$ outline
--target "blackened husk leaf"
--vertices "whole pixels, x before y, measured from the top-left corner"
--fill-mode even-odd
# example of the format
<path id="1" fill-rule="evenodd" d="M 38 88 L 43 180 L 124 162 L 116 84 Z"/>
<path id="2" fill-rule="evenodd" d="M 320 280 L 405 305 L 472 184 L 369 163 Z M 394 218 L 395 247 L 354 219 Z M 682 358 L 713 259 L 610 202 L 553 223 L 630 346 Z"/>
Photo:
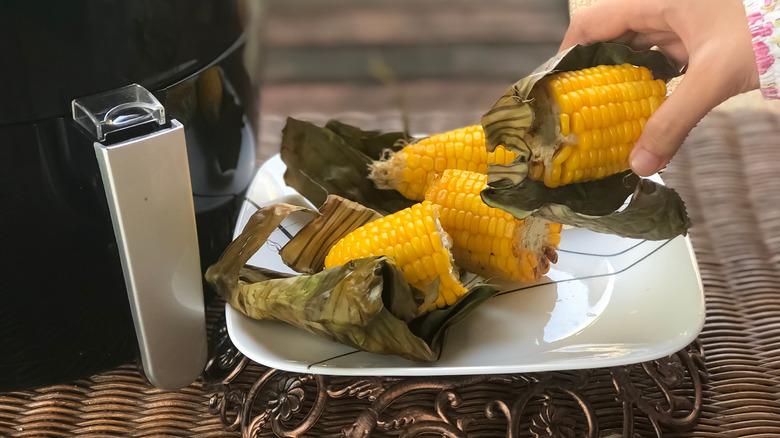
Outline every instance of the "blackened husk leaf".
<path id="1" fill-rule="evenodd" d="M 660 52 L 652 50 L 636 51 L 624 45 L 612 43 L 597 43 L 589 46 L 575 46 L 556 55 L 529 75 L 513 85 L 482 118 L 488 151 L 492 151 L 500 144 L 519 155 L 509 166 L 488 166 L 488 187 L 482 194 L 483 200 L 489 205 L 503 209 L 522 219 L 530 215 L 543 217 L 552 221 L 622 236 L 655 239 L 669 238 L 687 232 L 689 222 L 683 201 L 673 190 L 646 180 L 639 181 L 638 177 L 626 172 L 596 181 L 566 185 L 555 189 L 549 189 L 541 183 L 527 179 L 529 161 L 532 156 L 552 155 L 558 143 L 529 142 L 535 131 L 535 102 L 529 97 L 535 85 L 548 74 L 581 69 L 599 65 L 628 63 L 647 67 L 655 78 L 666 81 L 680 74 Z M 633 191 L 634 195 L 631 203 L 621 212 L 616 212 Z"/>
<path id="2" fill-rule="evenodd" d="M 367 131 L 332 120 L 324 127 L 319 127 L 308 122 L 288 118 L 282 137 L 281 156 L 287 167 L 284 177 L 285 183 L 299 192 L 315 205 L 319 205 L 325 202 L 327 195 L 332 194 L 341 196 L 383 213 L 391 213 L 408 207 L 413 204 L 395 191 L 378 189 L 368 177 L 370 163 L 379 159 L 383 149 L 397 150 L 396 141 L 406 138 L 402 132 L 384 133 Z"/>
<path id="3" fill-rule="evenodd" d="M 473 298 L 468 294 L 451 308 L 414 319 L 414 327 L 423 327 L 419 336 L 406 324 L 415 317 L 423 296 L 422 292 L 409 286 L 391 257 L 375 257 L 355 260 L 342 266 L 328 269 L 315 274 L 272 279 L 274 272 L 242 268 L 248 259 L 263 245 L 273 229 L 293 210 L 302 208 L 283 204 L 263 207 L 252 216 L 239 237 L 229 245 L 218 262 L 208 269 L 206 278 L 232 307 L 253 318 L 279 320 L 298 327 L 325 338 L 377 354 L 391 354 L 417 361 L 432 361 L 437 359 L 447 327 L 461 319 L 487 298 L 495 294 L 495 290 L 487 286 L 476 287 Z M 251 283 L 252 279 L 263 280 Z"/>
<path id="4" fill-rule="evenodd" d="M 378 213 L 357 203 L 336 195 L 328 195 L 326 202 L 319 208 L 320 216 L 311 221 L 292 238 L 282 249 L 280 254 L 284 263 L 297 272 L 311 274 L 321 271 L 324 266 L 324 260 L 331 247 L 350 232 L 369 222 L 383 217 Z"/>

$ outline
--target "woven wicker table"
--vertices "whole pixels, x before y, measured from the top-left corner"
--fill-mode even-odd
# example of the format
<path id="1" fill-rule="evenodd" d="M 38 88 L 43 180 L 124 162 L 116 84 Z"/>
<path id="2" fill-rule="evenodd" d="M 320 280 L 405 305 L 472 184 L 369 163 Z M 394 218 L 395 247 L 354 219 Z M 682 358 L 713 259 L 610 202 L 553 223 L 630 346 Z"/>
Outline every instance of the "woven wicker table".
<path id="1" fill-rule="evenodd" d="M 208 312 L 212 349 L 209 367 L 200 380 L 180 391 L 160 391 L 146 384 L 132 363 L 84 380 L 28 391 L 0 394 L 0 437 L 123 436 L 340 436 L 451 436 L 455 437 L 544 436 L 780 436 L 780 171 L 780 117 L 769 111 L 713 111 L 693 132 L 663 177 L 684 196 L 693 224 L 691 235 L 705 289 L 708 319 L 698 341 L 681 352 L 664 359 L 626 367 L 566 372 L 438 378 L 356 378 L 293 374 L 270 369 L 249 361 L 233 348 L 225 332 L 221 303 L 214 303 Z M 436 131 L 475 121 L 477 114 L 415 116 L 412 122 Z M 396 129 L 398 117 L 346 115 L 341 119 L 369 128 Z M 268 118 L 263 121 L 262 139 L 270 145 L 277 140 L 283 119 Z"/>

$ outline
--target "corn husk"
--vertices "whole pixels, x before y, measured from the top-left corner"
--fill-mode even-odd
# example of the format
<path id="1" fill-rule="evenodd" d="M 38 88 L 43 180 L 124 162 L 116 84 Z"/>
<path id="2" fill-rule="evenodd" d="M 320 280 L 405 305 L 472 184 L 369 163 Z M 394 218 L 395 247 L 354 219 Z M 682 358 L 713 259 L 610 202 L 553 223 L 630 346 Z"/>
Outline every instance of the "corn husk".
<path id="1" fill-rule="evenodd" d="M 660 52 L 651 50 L 635 51 L 624 45 L 612 43 L 599 43 L 589 46 L 575 46 L 558 54 L 508 89 L 482 118 L 488 151 L 492 151 L 500 144 L 519 155 L 509 166 L 491 165 L 488 170 L 488 188 L 482 192 L 483 199 L 488 205 L 502 209 L 521 219 L 531 215 L 564 224 L 627 237 L 660 240 L 686 233 L 690 225 L 683 201 L 675 191 L 655 182 L 637 177 L 628 171 L 600 180 L 549 188 L 541 182 L 527 178 L 530 162 L 552 156 L 559 146 L 558 140 L 547 135 L 551 130 L 545 127 L 550 103 L 532 97 L 536 84 L 548 74 L 582 69 L 599 65 L 628 63 L 647 67 L 656 78 L 666 81 L 680 74 Z M 625 208 L 618 211 L 630 195 L 632 200 Z"/>
<path id="2" fill-rule="evenodd" d="M 227 301 L 228 297 L 223 292 L 235 289 L 242 280 L 239 275 L 247 262 L 252 256 L 267 240 L 273 231 L 281 224 L 284 219 L 294 212 L 299 211 L 308 211 L 316 215 L 316 212 L 304 207 L 283 203 L 279 203 L 260 209 L 250 217 L 242 232 L 229 246 L 223 253 L 218 262 L 206 269 L 205 278 Z M 265 275 L 272 275 L 272 271 L 264 271 Z"/>
<path id="3" fill-rule="evenodd" d="M 399 141 L 406 138 L 402 132 L 381 133 L 374 131 L 366 131 L 331 119 L 323 128 L 304 121 L 288 118 L 283 133 L 280 155 L 287 167 L 284 177 L 285 183 L 296 190 L 315 205 L 320 205 L 325 202 L 327 195 L 334 194 L 359 203 L 383 214 L 396 212 L 414 204 L 395 191 L 378 189 L 368 177 L 370 164 L 381 157 L 385 150 L 400 150 Z"/>
<path id="4" fill-rule="evenodd" d="M 311 274 L 321 271 L 324 266 L 324 261 L 330 248 L 342 238 L 359 227 L 382 217 L 379 213 L 360 204 L 349 200 L 337 195 L 329 195 L 324 203 L 320 208 L 320 216 L 311 221 L 292 238 L 282 249 L 280 253 L 284 263 L 297 272 Z"/>
<path id="5" fill-rule="evenodd" d="M 410 287 L 392 259 L 387 257 L 374 257 L 355 260 L 343 265 L 308 275 L 291 276 L 277 275 L 272 271 L 243 266 L 264 243 L 276 227 L 292 212 L 307 209 L 286 204 L 277 204 L 259 209 L 250 219 L 242 232 L 228 247 L 218 262 L 207 270 L 206 279 L 230 305 L 249 317 L 282 321 L 328 339 L 366 351 L 379 354 L 392 354 L 414 361 L 432 361 L 438 358 L 447 327 L 463 318 L 468 313 L 497 292 L 495 288 L 479 284 L 453 306 L 419 316 L 419 310 L 426 300 L 424 292 Z"/>

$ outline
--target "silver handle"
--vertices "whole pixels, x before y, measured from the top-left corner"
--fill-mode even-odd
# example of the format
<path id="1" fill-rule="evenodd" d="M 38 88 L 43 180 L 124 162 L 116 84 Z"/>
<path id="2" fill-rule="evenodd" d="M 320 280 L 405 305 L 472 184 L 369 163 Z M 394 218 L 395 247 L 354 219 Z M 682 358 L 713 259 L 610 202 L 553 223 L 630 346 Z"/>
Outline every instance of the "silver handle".
<path id="1" fill-rule="evenodd" d="M 205 319 L 197 236 L 184 132 L 181 124 L 172 119 L 170 128 L 108 146 L 95 142 L 94 147 L 101 172 L 120 255 L 144 371 L 149 381 L 155 386 L 166 389 L 177 389 L 188 385 L 198 377 L 204 368 L 207 353 Z"/>

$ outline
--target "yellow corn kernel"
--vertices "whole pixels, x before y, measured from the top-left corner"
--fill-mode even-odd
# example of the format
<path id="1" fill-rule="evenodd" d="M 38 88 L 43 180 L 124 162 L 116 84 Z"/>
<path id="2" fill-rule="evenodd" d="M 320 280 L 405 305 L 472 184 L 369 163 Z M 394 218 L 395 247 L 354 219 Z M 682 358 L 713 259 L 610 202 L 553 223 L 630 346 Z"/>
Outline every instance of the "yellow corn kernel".
<path id="1" fill-rule="evenodd" d="M 600 86 L 595 88 L 595 89 L 599 96 L 599 105 L 605 105 L 609 103 L 610 99 L 608 89 L 604 86 Z"/>
<path id="2" fill-rule="evenodd" d="M 648 102 L 650 107 L 650 114 L 654 113 L 658 108 L 662 102 L 663 101 L 662 97 L 655 96 L 651 96 L 648 98 Z"/>
<path id="3" fill-rule="evenodd" d="M 554 165 L 559 165 L 563 163 L 567 159 L 571 156 L 573 147 L 567 146 L 557 152 L 554 157 L 552 161 Z"/>
<path id="4" fill-rule="evenodd" d="M 580 149 L 585 150 L 589 149 L 593 147 L 594 141 L 593 142 L 594 136 L 594 132 L 598 132 L 598 130 L 594 130 L 596 131 L 591 131 L 585 132 L 579 135 L 579 143 L 578 145 Z"/>
<path id="5" fill-rule="evenodd" d="M 571 151 L 569 157 L 562 163 L 568 170 L 575 171 L 580 167 L 582 152 L 573 147 L 568 147 Z"/>
<path id="6" fill-rule="evenodd" d="M 562 94 L 558 96 L 558 103 L 561 109 L 562 113 L 568 114 L 569 113 L 573 112 L 573 105 L 567 94 Z"/>
<path id="7" fill-rule="evenodd" d="M 584 119 L 582 113 L 576 112 L 571 115 L 571 131 L 576 134 L 580 134 L 585 132 L 586 128 Z"/>
<path id="8" fill-rule="evenodd" d="M 430 171 L 435 168 L 434 167 L 434 158 L 430 156 L 426 155 L 420 158 L 420 167 L 421 167 L 426 171 Z"/>
<path id="9" fill-rule="evenodd" d="M 643 66 L 639 66 L 638 69 L 641 75 L 640 78 L 643 81 L 652 81 L 653 79 L 652 74 L 649 70 L 649 69 Z"/>
<path id="10" fill-rule="evenodd" d="M 642 113 L 643 117 L 647 118 L 652 114 L 652 110 L 649 101 L 649 99 L 643 99 L 641 102 L 642 109 Z"/>
<path id="11" fill-rule="evenodd" d="M 573 85 L 569 80 L 568 78 L 564 77 L 561 79 L 561 83 L 565 92 L 567 93 L 573 91 L 574 89 Z"/>
<path id="12" fill-rule="evenodd" d="M 569 135 L 570 133 L 570 118 L 569 114 L 565 113 L 561 113 L 560 116 L 560 123 L 561 135 L 565 137 Z"/>
<path id="13" fill-rule="evenodd" d="M 592 139 L 593 147 L 596 148 L 600 148 L 604 146 L 605 138 L 604 140 L 603 131 L 600 129 L 596 130 L 592 130 Z M 581 149 L 586 150 L 590 148 L 582 147 Z"/>
<path id="14" fill-rule="evenodd" d="M 568 93 L 568 96 L 569 100 L 572 104 L 572 111 L 576 111 L 575 112 L 579 109 L 585 104 L 580 94 L 575 91 Z"/>
<path id="15" fill-rule="evenodd" d="M 594 128 L 594 124 L 593 115 L 590 107 L 586 106 L 580 110 L 584 124 L 584 129 L 589 130 Z"/>
<path id="16" fill-rule="evenodd" d="M 595 128 L 599 128 L 602 126 L 603 120 L 602 114 L 600 108 L 601 107 L 592 107 L 591 109 L 591 113 L 593 121 L 593 127 Z M 608 119 L 607 122 L 608 124 Z"/>
<path id="17" fill-rule="evenodd" d="M 624 121 L 623 113 L 619 109 L 618 105 L 611 102 L 606 106 L 609 113 L 610 121 L 613 123 L 619 123 Z M 601 107 L 604 108 L 604 106 Z"/>

